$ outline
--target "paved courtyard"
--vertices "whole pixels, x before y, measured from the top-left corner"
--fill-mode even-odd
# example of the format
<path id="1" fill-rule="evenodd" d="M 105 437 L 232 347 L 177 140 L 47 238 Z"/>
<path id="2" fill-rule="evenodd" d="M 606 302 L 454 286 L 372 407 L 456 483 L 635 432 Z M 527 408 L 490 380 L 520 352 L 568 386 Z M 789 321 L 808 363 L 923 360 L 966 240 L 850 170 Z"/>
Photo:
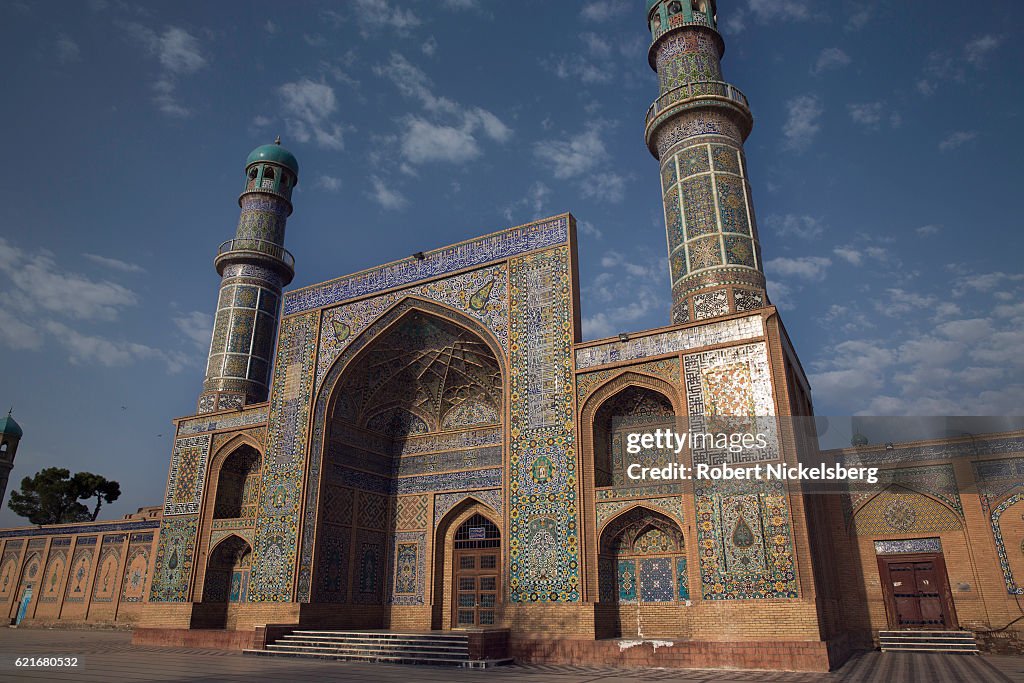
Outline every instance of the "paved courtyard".
<path id="1" fill-rule="evenodd" d="M 788 673 L 710 670 L 618 669 L 563 666 L 517 665 L 485 670 L 476 670 L 300 660 L 244 656 L 236 652 L 182 648 L 132 647 L 127 632 L 66 630 L 1 629 L 0 634 L 0 681 L 64 681 L 110 683 L 125 681 L 237 682 L 256 683 L 263 680 L 284 683 L 309 680 L 318 683 L 361 683 L 369 681 L 408 683 L 415 681 L 458 683 L 465 681 L 495 683 L 515 682 L 566 683 L 665 681 L 698 682 L 771 681 L 782 683 L 956 683 L 1024 682 L 1024 657 L 899 654 L 866 653 L 847 663 L 841 670 L 827 674 Z M 15 657 L 74 656 L 80 660 L 77 668 L 47 669 L 15 667 Z"/>

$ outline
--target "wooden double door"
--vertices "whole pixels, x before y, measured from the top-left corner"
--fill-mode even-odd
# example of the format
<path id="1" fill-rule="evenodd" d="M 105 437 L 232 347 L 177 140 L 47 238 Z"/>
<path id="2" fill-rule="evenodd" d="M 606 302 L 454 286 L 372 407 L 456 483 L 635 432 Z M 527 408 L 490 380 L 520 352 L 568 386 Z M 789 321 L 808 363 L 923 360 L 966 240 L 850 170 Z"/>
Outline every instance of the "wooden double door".
<path id="1" fill-rule="evenodd" d="M 878 561 L 890 629 L 948 630 L 956 628 L 956 621 L 944 563 L 941 554 L 919 554 L 921 555 L 879 556 Z"/>
<path id="2" fill-rule="evenodd" d="M 495 625 L 499 597 L 500 575 L 500 548 L 458 549 L 454 552 L 455 581 L 454 590 L 453 628 L 468 628 Z"/>

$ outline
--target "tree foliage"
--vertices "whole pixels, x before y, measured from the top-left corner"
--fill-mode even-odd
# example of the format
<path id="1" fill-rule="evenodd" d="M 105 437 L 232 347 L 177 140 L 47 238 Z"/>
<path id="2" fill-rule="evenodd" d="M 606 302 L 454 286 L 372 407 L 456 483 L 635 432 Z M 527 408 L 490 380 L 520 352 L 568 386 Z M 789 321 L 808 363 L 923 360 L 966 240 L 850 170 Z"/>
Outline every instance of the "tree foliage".
<path id="1" fill-rule="evenodd" d="M 94 521 L 98 516 L 102 503 L 113 503 L 121 495 L 119 483 L 89 472 L 78 472 L 73 477 L 68 469 L 52 467 L 41 470 L 32 477 L 23 477 L 20 491 L 12 491 L 8 507 L 20 516 L 28 518 L 31 523 L 39 525 Z M 96 498 L 93 510 L 78 501 Z"/>

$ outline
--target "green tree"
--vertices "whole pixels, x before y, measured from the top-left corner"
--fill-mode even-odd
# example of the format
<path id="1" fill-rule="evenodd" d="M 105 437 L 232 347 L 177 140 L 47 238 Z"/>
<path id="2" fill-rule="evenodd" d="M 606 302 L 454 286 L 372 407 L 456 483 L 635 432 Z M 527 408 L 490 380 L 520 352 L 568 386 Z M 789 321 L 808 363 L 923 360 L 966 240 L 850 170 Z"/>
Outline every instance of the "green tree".
<path id="1" fill-rule="evenodd" d="M 97 518 L 102 502 L 114 502 L 121 494 L 118 482 L 108 480 L 101 476 L 86 472 L 77 473 L 72 477 L 68 469 L 52 467 L 43 469 L 34 476 L 23 478 L 20 491 L 12 491 L 8 507 L 20 516 L 28 518 L 31 523 L 39 525 L 93 521 Z M 97 498 L 93 511 L 79 501 Z"/>

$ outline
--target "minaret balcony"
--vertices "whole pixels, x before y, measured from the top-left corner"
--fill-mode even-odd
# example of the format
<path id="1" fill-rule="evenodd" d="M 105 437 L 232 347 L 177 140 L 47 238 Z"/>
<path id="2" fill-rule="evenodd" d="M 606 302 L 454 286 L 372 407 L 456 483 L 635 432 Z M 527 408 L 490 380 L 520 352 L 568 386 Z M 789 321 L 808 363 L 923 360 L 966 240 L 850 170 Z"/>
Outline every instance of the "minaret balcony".
<path id="1" fill-rule="evenodd" d="M 294 257 L 289 251 L 279 244 L 266 240 L 251 238 L 236 238 L 223 242 L 218 248 L 215 263 L 218 273 L 222 273 L 223 266 L 230 262 L 237 261 L 251 261 L 258 262 L 275 261 L 286 269 L 290 274 L 294 275 Z"/>
<path id="2" fill-rule="evenodd" d="M 648 110 L 645 121 L 645 136 L 650 148 L 655 128 L 677 110 L 690 109 L 695 105 L 719 103 L 734 108 L 746 120 L 748 133 L 753 123 L 753 119 L 746 96 L 736 87 L 728 83 L 720 81 L 695 81 L 678 86 L 661 94 Z"/>

